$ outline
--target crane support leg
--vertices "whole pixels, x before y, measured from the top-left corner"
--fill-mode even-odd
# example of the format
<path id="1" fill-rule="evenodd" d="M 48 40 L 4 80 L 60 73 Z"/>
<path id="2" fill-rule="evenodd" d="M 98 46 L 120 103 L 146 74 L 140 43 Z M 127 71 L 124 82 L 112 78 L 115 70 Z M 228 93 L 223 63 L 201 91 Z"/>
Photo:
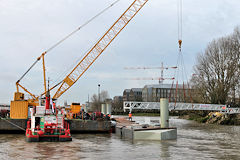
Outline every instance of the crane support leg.
<path id="1" fill-rule="evenodd" d="M 45 58 L 44 60 L 45 53 L 43 53 L 42 56 L 43 72 L 44 82 L 44 86 L 45 92 L 45 94 L 47 90 L 46 83 L 46 75 L 45 62 Z"/>

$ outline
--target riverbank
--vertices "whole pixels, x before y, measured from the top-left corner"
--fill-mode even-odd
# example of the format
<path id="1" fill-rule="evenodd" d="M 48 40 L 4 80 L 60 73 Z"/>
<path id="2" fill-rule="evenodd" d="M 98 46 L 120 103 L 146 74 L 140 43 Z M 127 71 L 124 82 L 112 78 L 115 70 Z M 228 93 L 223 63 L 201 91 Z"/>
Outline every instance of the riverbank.
<path id="1" fill-rule="evenodd" d="M 174 114 L 179 116 L 179 118 L 184 119 L 192 120 L 196 121 L 200 123 L 212 124 L 225 125 L 240 125 L 240 115 L 238 114 L 226 114 L 218 112 L 200 111 L 179 111 L 178 113 L 174 113 Z"/>

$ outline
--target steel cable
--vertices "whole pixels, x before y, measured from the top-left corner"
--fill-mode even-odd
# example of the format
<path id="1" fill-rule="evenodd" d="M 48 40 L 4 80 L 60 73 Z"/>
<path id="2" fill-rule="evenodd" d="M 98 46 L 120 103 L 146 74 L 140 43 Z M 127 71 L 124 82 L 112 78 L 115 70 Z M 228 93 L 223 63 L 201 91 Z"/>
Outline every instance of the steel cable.
<path id="1" fill-rule="evenodd" d="M 104 9 L 96 15 L 90 19 L 82 25 L 80 26 L 75 30 L 66 36 L 51 47 L 44 52 L 42 52 L 46 54 L 47 53 L 59 45 L 74 34 L 87 25 L 92 21 L 101 15 L 116 4 L 117 3 L 121 0 L 116 0 L 116 1 L 106 8 Z M 31 66 L 21 77 L 17 82 L 20 82 L 25 76 L 36 64 L 40 59 L 38 58 Z"/>
<path id="2" fill-rule="evenodd" d="M 116 1 L 106 8 L 104 9 L 96 15 L 90 19 L 82 25 L 80 26 L 75 30 L 61 40 L 45 51 L 46 53 L 53 49 L 63 42 L 64 41 L 70 37 L 82 28 L 89 24 L 89 23 L 101 15 L 116 4 L 117 3 L 121 0 L 116 0 Z"/>
<path id="3" fill-rule="evenodd" d="M 9 123 L 22 130 L 27 131 L 25 129 L 7 120 L 1 117 L 0 116 L 1 119 Z"/>

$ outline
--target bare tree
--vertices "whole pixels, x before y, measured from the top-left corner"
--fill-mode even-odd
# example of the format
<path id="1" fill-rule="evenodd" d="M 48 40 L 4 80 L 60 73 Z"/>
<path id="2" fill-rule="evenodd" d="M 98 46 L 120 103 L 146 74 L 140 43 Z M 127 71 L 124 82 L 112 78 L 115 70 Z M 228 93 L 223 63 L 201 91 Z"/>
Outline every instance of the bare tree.
<path id="1" fill-rule="evenodd" d="M 123 112 L 123 100 L 119 100 L 117 101 L 113 101 L 112 106 L 112 111 L 115 112 Z"/>
<path id="2" fill-rule="evenodd" d="M 108 91 L 104 90 L 102 92 L 101 90 L 100 97 L 100 102 L 104 102 L 105 100 L 109 98 L 109 96 Z"/>
<path id="3" fill-rule="evenodd" d="M 92 106 L 94 108 L 91 108 L 95 111 L 100 111 L 101 109 L 101 103 L 103 103 L 107 98 L 108 100 L 109 96 L 108 91 L 104 90 L 102 92 L 101 90 L 100 97 L 100 101 L 98 95 L 97 94 L 93 94 L 92 98 L 91 96 Z"/>
<path id="4" fill-rule="evenodd" d="M 194 74 L 191 81 L 193 86 L 195 90 L 197 90 L 199 95 L 198 98 L 201 102 L 209 103 L 224 104 L 231 101 L 236 99 L 236 90 L 238 89 L 239 83 L 240 56 L 240 32 L 239 28 L 236 28 L 233 34 L 213 41 L 208 45 L 204 53 L 198 55 L 197 60 L 197 64 L 194 68 Z"/>

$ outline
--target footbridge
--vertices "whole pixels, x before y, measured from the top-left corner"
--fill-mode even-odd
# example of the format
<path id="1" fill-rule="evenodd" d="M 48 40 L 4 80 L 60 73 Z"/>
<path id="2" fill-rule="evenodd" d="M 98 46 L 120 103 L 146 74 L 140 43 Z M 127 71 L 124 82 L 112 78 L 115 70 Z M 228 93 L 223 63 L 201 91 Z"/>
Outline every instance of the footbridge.
<path id="1" fill-rule="evenodd" d="M 169 109 L 170 111 L 174 110 L 178 111 L 177 110 L 181 111 L 183 110 L 187 110 L 206 111 L 212 111 L 223 112 L 229 114 L 235 114 L 240 113 L 240 108 L 231 108 L 226 106 L 228 105 L 210 104 L 203 104 L 185 103 L 169 103 Z M 125 113 L 127 110 L 131 112 L 133 110 L 160 110 L 160 102 L 142 102 L 128 101 L 124 101 L 123 104 L 123 108 Z"/>

